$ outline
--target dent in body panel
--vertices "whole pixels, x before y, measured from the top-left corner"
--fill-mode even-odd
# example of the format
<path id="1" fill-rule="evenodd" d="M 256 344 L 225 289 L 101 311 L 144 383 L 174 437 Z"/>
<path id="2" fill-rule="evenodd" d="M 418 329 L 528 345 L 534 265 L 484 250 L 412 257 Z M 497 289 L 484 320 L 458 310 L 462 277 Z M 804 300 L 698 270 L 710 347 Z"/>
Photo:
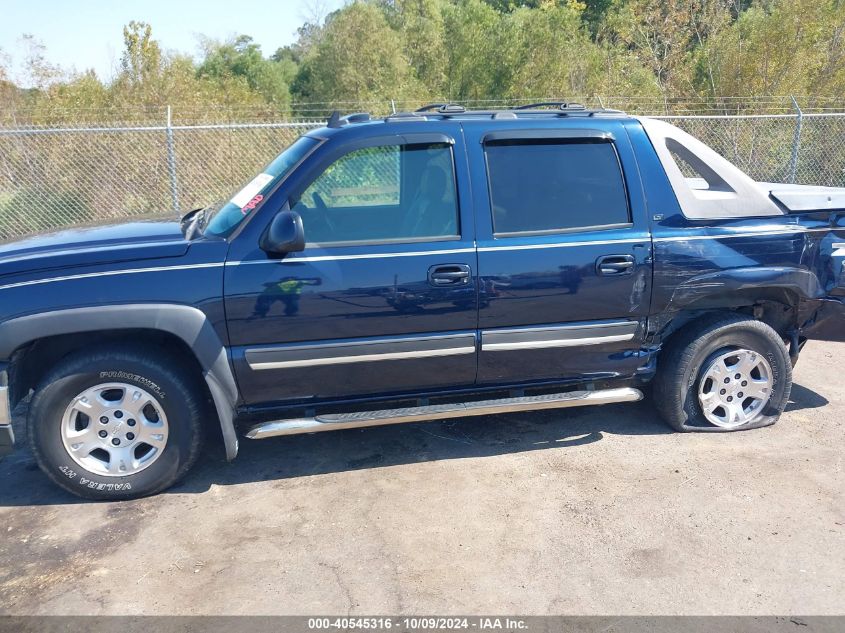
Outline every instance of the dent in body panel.
<path id="1" fill-rule="evenodd" d="M 800 266 L 804 246 L 802 233 L 794 236 L 733 236 L 715 231 L 711 234 L 701 235 L 697 231 L 687 239 L 683 239 L 683 234 L 674 236 L 670 239 L 661 239 L 660 233 L 655 233 L 655 313 L 684 309 L 701 297 L 735 287 L 747 285 L 743 278 L 753 271 L 757 271 L 748 282 L 757 285 L 765 278 L 779 275 L 763 271 L 773 268 L 781 272 Z"/>
<path id="2" fill-rule="evenodd" d="M 771 301 L 790 307 L 789 323 L 781 323 L 781 334 L 791 336 L 816 337 L 817 330 L 806 328 L 817 320 L 817 312 L 842 280 L 836 272 L 831 242 L 834 238 L 829 226 L 804 218 L 803 222 L 762 227 L 755 225 L 674 228 L 658 227 L 655 231 L 655 308 L 649 329 L 652 334 L 660 333 L 680 312 L 705 309 L 745 307 Z M 691 231 L 690 239 L 683 239 L 682 230 Z"/>

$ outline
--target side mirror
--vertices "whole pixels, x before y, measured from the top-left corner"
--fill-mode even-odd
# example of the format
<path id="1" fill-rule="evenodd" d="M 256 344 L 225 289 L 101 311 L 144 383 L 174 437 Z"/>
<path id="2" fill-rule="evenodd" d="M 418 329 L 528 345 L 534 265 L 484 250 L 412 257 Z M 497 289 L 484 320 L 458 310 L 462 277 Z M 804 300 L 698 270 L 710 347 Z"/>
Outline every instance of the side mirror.
<path id="1" fill-rule="evenodd" d="M 262 235 L 259 244 L 260 248 L 266 252 L 274 254 L 282 254 L 303 251 L 305 247 L 305 239 L 302 219 L 296 211 L 283 210 L 276 215 Z"/>

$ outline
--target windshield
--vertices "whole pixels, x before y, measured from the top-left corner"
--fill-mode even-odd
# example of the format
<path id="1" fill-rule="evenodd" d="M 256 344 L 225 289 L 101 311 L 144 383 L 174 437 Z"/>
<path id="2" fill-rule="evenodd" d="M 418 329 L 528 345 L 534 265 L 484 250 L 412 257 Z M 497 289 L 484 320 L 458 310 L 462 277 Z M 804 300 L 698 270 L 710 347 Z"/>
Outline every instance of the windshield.
<path id="1" fill-rule="evenodd" d="M 300 162 L 320 141 L 303 135 L 298 139 L 268 165 L 227 202 L 218 208 L 209 209 L 205 220 L 204 233 L 217 236 L 228 236 L 263 200 L 276 184 L 286 176 L 294 166 Z"/>

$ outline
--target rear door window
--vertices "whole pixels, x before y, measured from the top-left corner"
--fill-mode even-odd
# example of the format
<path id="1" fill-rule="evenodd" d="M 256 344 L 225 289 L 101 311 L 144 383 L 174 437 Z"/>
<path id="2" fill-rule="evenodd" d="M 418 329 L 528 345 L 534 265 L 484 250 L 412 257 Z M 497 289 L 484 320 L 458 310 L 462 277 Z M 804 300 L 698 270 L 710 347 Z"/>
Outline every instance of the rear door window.
<path id="1" fill-rule="evenodd" d="M 619 159 L 612 141 L 603 139 L 533 139 L 511 139 L 485 143 L 485 149 L 494 232 L 497 237 L 563 232 L 577 230 L 612 228 L 631 224 L 628 199 Z"/>

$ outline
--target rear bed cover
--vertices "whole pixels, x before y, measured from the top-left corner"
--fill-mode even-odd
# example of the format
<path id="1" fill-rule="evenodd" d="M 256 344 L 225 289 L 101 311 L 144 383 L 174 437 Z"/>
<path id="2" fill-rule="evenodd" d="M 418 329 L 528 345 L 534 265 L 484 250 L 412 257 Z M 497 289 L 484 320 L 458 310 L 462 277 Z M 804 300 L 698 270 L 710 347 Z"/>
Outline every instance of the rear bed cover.
<path id="1" fill-rule="evenodd" d="M 770 183 L 757 183 L 772 198 L 791 211 L 795 212 L 804 211 L 845 209 L 845 187 L 831 187 Z"/>

